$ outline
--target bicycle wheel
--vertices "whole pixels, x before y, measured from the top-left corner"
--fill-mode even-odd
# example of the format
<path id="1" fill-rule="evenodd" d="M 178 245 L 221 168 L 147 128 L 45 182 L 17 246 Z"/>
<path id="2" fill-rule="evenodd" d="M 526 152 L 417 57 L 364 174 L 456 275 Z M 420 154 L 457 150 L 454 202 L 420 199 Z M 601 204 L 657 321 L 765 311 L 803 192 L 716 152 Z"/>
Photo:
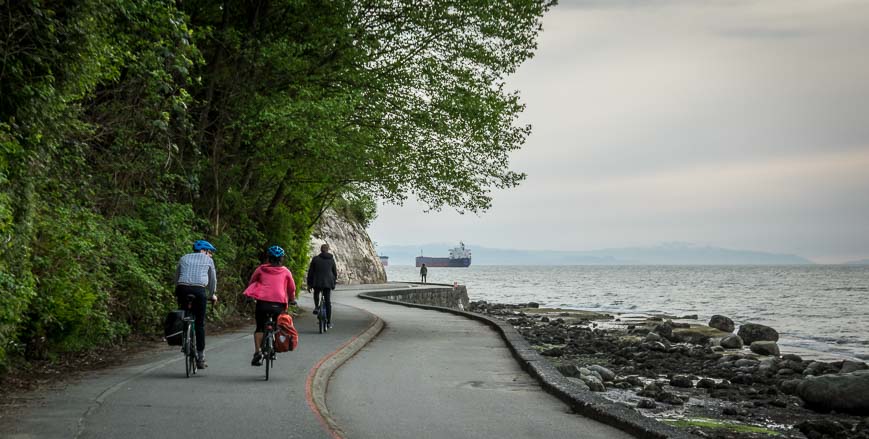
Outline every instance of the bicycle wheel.
<path id="1" fill-rule="evenodd" d="M 319 331 L 320 333 L 324 333 L 327 332 L 328 328 L 327 323 L 327 317 L 325 307 L 322 307 L 318 315 Z"/>
<path id="2" fill-rule="evenodd" d="M 265 339 L 265 346 L 262 352 L 264 357 L 265 363 L 265 380 L 268 381 L 269 380 L 270 370 L 272 364 L 273 350 L 273 336 L 270 332 Z"/>
<path id="3" fill-rule="evenodd" d="M 188 347 L 187 357 L 186 361 L 188 365 L 187 368 L 189 377 L 191 373 L 195 374 L 197 369 L 196 366 L 196 355 L 197 349 L 195 335 L 195 331 L 194 327 L 192 323 L 188 324 L 187 336 L 189 341 L 187 345 Z"/>
<path id="4" fill-rule="evenodd" d="M 186 375 L 188 379 L 192 371 L 191 368 L 191 364 L 189 360 L 190 356 L 190 352 L 192 349 L 191 343 L 192 339 L 190 331 L 191 326 L 188 322 L 182 336 L 183 338 L 182 343 L 183 347 L 182 350 L 185 358 L 184 359 Z"/>

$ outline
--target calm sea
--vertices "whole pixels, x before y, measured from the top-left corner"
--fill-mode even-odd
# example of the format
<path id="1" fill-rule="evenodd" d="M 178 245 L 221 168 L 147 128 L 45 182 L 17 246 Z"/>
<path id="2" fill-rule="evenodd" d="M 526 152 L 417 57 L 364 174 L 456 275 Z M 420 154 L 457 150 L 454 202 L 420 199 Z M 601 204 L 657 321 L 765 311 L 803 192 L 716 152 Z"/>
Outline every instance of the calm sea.
<path id="1" fill-rule="evenodd" d="M 634 314 L 697 315 L 705 323 L 712 314 L 726 315 L 738 323 L 758 323 L 770 326 L 779 331 L 782 350 L 820 359 L 855 358 L 869 360 L 869 267 L 861 266 L 477 266 L 466 268 L 428 268 L 428 282 L 467 285 L 471 300 L 510 303 L 538 302 L 543 306 Z M 388 266 L 387 271 L 388 281 L 419 281 L 418 268 L 410 266 Z"/>

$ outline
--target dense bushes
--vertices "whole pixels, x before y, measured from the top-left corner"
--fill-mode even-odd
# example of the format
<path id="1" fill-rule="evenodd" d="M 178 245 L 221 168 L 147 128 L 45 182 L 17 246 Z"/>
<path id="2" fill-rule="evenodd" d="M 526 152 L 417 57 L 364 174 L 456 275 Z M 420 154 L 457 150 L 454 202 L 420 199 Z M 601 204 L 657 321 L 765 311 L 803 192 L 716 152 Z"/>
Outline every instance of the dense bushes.
<path id="1" fill-rule="evenodd" d="M 489 207 L 491 187 L 513 187 L 524 177 L 508 168 L 508 154 L 522 144 L 529 128 L 515 124 L 522 107 L 515 94 L 504 90 L 504 77 L 532 54 L 541 16 L 551 2 L 538 0 L 492 0 L 476 2 L 355 1 L 257 0 L 242 2 L 195 0 L 180 2 L 162 0 L 0 1 L 0 214 L 0 370 L 12 356 L 51 357 L 54 352 L 83 349 L 157 328 L 164 311 L 172 306 L 174 264 L 194 239 L 206 237 L 216 244 L 221 304 L 217 317 L 235 313 L 240 293 L 267 246 L 276 243 L 287 248 L 289 267 L 301 278 L 307 265 L 309 233 L 324 209 L 330 207 L 365 225 L 375 217 L 375 199 L 398 202 L 415 195 L 434 208 L 449 205 L 471 212 Z"/>

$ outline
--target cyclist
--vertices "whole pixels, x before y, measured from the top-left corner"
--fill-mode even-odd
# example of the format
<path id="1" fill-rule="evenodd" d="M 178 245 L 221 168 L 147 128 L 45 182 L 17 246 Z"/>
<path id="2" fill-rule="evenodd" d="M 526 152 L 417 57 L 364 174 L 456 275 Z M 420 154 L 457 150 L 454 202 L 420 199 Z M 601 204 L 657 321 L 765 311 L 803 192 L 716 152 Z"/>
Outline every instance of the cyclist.
<path id="1" fill-rule="evenodd" d="M 193 252 L 181 257 L 176 268 L 175 279 L 175 292 L 177 301 L 180 308 L 185 308 L 188 295 L 193 295 L 192 311 L 195 318 L 196 345 L 197 349 L 196 355 L 197 367 L 203 369 L 207 367 L 204 356 L 205 340 L 205 331 L 206 297 L 210 298 L 213 304 L 217 302 L 216 287 L 217 283 L 216 270 L 212 257 L 216 249 L 212 244 L 204 240 L 196 240 L 193 245 Z"/>
<path id="2" fill-rule="evenodd" d="M 337 274 L 336 262 L 332 254 L 329 253 L 330 248 L 328 244 L 321 245 L 321 253 L 311 259 L 307 275 L 307 284 L 309 291 L 313 289 L 315 307 L 319 302 L 319 294 L 322 292 L 324 298 L 323 302 L 326 309 L 326 316 L 328 328 L 332 328 L 331 319 L 331 304 L 330 295 L 336 284 Z M 319 313 L 319 308 L 315 308 L 313 312 L 315 315 Z"/>
<path id="3" fill-rule="evenodd" d="M 268 313 L 276 315 L 285 311 L 288 304 L 296 305 L 295 296 L 296 287 L 291 271 L 283 265 L 285 251 L 275 244 L 267 249 L 268 262 L 259 266 L 252 275 L 248 286 L 243 294 L 256 300 L 256 308 L 255 312 L 256 326 L 254 334 L 255 350 L 251 364 L 253 366 L 261 366 L 263 358 L 261 351 L 261 346 L 264 335 L 264 328 Z"/>

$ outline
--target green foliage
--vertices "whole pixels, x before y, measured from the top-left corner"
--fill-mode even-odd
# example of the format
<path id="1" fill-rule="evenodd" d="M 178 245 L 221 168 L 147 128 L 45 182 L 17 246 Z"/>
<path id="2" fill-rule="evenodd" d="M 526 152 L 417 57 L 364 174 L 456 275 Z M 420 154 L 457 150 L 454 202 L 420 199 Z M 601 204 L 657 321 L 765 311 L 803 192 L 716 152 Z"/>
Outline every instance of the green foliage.
<path id="1" fill-rule="evenodd" d="M 334 201 L 332 208 L 339 214 L 351 222 L 357 223 L 367 228 L 377 215 L 377 205 L 375 200 L 370 194 L 359 194 L 348 192 Z"/>
<path id="2" fill-rule="evenodd" d="M 376 217 L 376 199 L 399 203 L 414 195 L 435 209 L 448 206 L 476 212 L 491 204 L 490 189 L 515 187 L 525 176 L 509 169 L 509 154 L 521 146 L 530 129 L 515 123 L 522 106 L 515 93 L 505 89 L 505 77 L 532 54 L 542 15 L 553 3 L 545 0 L 488 0 L 461 2 L 260 0 L 247 2 L 140 0 L 0 1 L 0 178 L 0 285 L 4 293 L 0 308 L 0 367 L 10 362 L 6 355 L 46 356 L 61 350 L 83 349 L 140 331 L 155 331 L 165 310 L 174 306 L 172 278 L 176 262 L 194 239 L 206 237 L 217 245 L 218 289 L 223 301 L 214 316 L 224 318 L 239 310 L 240 294 L 269 244 L 286 248 L 288 265 L 300 282 L 308 263 L 310 231 L 324 210 L 330 207 L 365 226 Z"/>

